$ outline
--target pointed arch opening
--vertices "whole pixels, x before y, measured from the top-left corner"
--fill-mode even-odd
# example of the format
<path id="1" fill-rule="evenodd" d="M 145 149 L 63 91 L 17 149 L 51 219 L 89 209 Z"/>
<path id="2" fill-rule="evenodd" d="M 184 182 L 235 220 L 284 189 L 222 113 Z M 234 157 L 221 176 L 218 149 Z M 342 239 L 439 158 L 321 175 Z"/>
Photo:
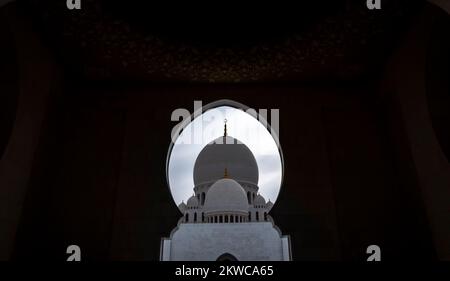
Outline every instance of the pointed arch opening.
<path id="1" fill-rule="evenodd" d="M 216 259 L 216 261 L 225 262 L 234 262 L 239 260 L 233 255 L 229 253 L 225 253 L 221 255 Z"/>

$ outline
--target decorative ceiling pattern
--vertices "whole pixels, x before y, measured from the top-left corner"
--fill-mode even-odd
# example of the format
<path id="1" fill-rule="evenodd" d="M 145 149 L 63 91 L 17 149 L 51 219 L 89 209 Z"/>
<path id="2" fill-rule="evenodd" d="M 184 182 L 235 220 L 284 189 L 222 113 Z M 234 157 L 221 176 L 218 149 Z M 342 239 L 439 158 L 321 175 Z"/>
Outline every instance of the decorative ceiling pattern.
<path id="1" fill-rule="evenodd" d="M 291 32 L 273 40 L 258 40 L 253 43 L 230 46 L 205 46 L 188 40 L 168 38 L 141 28 L 114 13 L 108 12 L 102 1 L 84 0 L 82 10 L 77 12 L 69 11 L 65 8 L 65 1 L 37 0 L 29 0 L 28 3 L 39 15 L 36 19 L 67 67 L 90 79 L 129 79 L 165 81 L 214 82 L 294 81 L 306 81 L 326 79 L 342 80 L 353 79 L 366 74 L 384 60 L 395 45 L 396 39 L 406 28 L 411 18 L 416 15 L 421 1 L 401 0 L 388 2 L 381 11 L 370 11 L 362 7 L 349 5 L 335 13 L 329 14 L 297 31 Z M 214 25 L 207 27 L 214 32 Z"/>

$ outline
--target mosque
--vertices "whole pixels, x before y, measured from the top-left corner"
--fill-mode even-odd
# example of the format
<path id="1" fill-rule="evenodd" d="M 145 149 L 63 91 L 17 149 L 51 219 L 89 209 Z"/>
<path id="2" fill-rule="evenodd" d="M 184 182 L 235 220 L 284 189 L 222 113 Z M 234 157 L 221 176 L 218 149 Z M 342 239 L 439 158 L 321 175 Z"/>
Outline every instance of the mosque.
<path id="1" fill-rule="evenodd" d="M 228 136 L 225 123 L 224 135 L 209 143 L 200 153 L 195 163 L 194 170 L 194 193 L 185 203 L 183 202 L 178 206 L 184 215 L 179 219 L 178 224 L 172 231 L 169 238 L 162 238 L 161 244 L 160 259 L 166 261 L 198 260 L 203 261 L 288 261 L 292 259 L 291 252 L 290 237 L 282 234 L 280 230 L 275 224 L 273 219 L 268 213 L 273 205 L 271 201 L 266 202 L 265 198 L 258 193 L 258 167 L 254 156 L 247 146 L 235 138 Z"/>

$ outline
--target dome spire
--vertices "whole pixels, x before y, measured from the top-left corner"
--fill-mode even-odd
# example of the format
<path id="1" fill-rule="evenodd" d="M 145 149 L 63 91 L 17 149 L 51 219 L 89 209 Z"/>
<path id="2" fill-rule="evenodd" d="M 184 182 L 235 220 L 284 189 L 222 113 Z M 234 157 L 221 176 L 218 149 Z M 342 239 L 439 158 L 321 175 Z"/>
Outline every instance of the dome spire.
<path id="1" fill-rule="evenodd" d="M 224 137 L 227 137 L 227 120 L 225 117 L 224 122 Z"/>
<path id="2" fill-rule="evenodd" d="M 229 178 L 228 171 L 226 167 L 224 170 L 224 178 Z"/>

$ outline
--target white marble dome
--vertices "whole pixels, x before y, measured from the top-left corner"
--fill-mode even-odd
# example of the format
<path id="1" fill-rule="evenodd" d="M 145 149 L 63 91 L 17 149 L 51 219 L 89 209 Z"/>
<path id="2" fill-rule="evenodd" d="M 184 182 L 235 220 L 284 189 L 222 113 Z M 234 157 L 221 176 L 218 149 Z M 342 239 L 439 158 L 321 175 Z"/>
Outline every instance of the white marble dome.
<path id="1" fill-rule="evenodd" d="M 206 214 L 219 213 L 240 213 L 247 214 L 249 207 L 245 191 L 238 182 L 232 179 L 226 178 L 222 178 L 213 184 L 210 188 L 206 195 L 205 203 L 203 208 Z"/>
<path id="2" fill-rule="evenodd" d="M 254 201 L 254 205 L 257 206 L 264 206 L 266 205 L 266 201 L 265 201 L 264 197 L 258 194 Z"/>
<path id="3" fill-rule="evenodd" d="M 178 207 L 181 211 L 182 212 L 184 212 L 187 206 L 185 206 L 187 205 L 183 202 L 179 204 Z"/>
<path id="4" fill-rule="evenodd" d="M 215 182 L 223 177 L 225 167 L 227 170 L 231 178 L 239 182 L 248 182 L 258 185 L 258 168 L 256 160 L 249 148 L 244 144 L 229 136 L 218 138 L 204 147 L 197 158 L 194 167 L 194 184 L 197 186 L 203 184 Z"/>
<path id="5" fill-rule="evenodd" d="M 191 196 L 188 200 L 186 205 L 187 205 L 188 208 L 197 207 L 198 207 L 199 203 L 198 204 L 198 200 L 195 196 Z"/>

